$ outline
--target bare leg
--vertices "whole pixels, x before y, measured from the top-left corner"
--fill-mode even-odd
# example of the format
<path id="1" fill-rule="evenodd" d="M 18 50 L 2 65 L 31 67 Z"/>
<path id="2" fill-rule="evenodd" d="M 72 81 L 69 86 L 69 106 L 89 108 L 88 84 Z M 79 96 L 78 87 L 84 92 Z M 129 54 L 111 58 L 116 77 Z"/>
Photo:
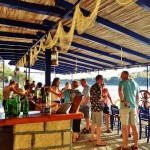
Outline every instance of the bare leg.
<path id="1" fill-rule="evenodd" d="M 79 133 L 73 132 L 73 135 L 72 142 L 76 142 L 76 141 L 78 134 Z"/>
<path id="2" fill-rule="evenodd" d="M 138 134 L 136 125 L 131 125 L 132 130 L 133 134 L 134 141 L 135 143 L 134 142 L 134 147 L 138 147 Z"/>
<path id="3" fill-rule="evenodd" d="M 130 134 L 130 123 L 128 126 L 128 134 Z"/>
<path id="4" fill-rule="evenodd" d="M 122 130 L 123 144 L 124 148 L 127 148 L 128 146 L 128 125 L 122 125 Z"/>
<path id="5" fill-rule="evenodd" d="M 97 140 L 97 145 L 101 140 L 101 126 L 97 126 L 96 130 Z"/>
<path id="6" fill-rule="evenodd" d="M 95 130 L 95 125 L 96 124 L 92 123 L 91 128 L 91 138 L 90 138 L 92 142 L 95 138 L 95 134 L 94 136 Z"/>
<path id="7" fill-rule="evenodd" d="M 88 118 L 85 119 L 86 123 L 86 129 L 89 130 L 90 119 Z"/>
<path id="8" fill-rule="evenodd" d="M 107 145 L 107 142 L 102 142 L 101 139 L 101 130 L 102 132 L 101 126 L 97 126 L 96 131 L 97 135 L 96 133 L 97 137 L 97 139 L 96 144 L 99 145 L 105 145 L 103 146 Z"/>
<path id="9" fill-rule="evenodd" d="M 106 125 L 106 130 L 109 130 L 109 115 L 108 114 L 104 114 L 105 121 Z"/>

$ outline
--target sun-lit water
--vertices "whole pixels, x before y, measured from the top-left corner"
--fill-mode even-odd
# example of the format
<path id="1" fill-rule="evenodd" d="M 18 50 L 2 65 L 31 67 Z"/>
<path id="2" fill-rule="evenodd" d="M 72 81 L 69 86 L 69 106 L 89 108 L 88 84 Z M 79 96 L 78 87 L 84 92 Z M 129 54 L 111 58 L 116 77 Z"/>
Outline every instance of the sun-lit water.
<path id="1" fill-rule="evenodd" d="M 108 90 L 113 101 L 114 103 L 118 98 L 119 100 L 118 90 L 118 86 L 114 85 L 108 85 L 106 86 Z M 142 90 L 146 90 L 147 89 L 146 86 L 140 86 L 139 89 Z M 79 90 L 82 92 L 83 89 L 81 85 L 79 88 Z M 64 85 L 60 85 L 60 89 L 64 87 Z M 90 86 L 91 86 L 91 85 L 90 84 Z"/>

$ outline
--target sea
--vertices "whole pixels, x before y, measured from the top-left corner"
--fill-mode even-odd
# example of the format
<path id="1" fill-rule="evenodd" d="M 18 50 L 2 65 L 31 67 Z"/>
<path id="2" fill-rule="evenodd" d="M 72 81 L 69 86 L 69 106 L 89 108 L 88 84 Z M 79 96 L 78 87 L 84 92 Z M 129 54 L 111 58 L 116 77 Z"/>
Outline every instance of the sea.
<path id="1" fill-rule="evenodd" d="M 119 98 L 118 91 L 118 86 L 116 85 L 106 85 L 105 87 L 107 88 L 109 92 L 113 102 L 115 103 Z M 139 86 L 139 90 L 147 90 L 147 87 L 145 86 Z M 83 88 L 80 84 L 79 89 L 82 93 Z M 60 87 L 60 89 L 64 87 L 65 86 L 61 84 Z M 91 86 L 91 85 L 90 84 L 90 86 Z"/>

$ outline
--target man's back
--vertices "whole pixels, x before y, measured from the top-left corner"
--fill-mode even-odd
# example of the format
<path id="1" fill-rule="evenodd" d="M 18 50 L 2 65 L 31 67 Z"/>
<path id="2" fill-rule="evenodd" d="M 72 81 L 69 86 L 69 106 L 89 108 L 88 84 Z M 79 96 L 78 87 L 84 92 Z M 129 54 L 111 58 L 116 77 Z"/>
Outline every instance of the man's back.
<path id="1" fill-rule="evenodd" d="M 3 91 L 4 96 L 4 100 L 7 100 L 10 95 L 12 90 L 11 91 L 11 86 L 6 86 Z"/>
<path id="2" fill-rule="evenodd" d="M 124 81 L 120 81 L 119 86 L 122 87 L 124 96 L 124 100 L 128 102 L 129 102 L 130 109 L 131 108 L 135 108 L 136 106 L 136 95 L 138 92 L 138 87 L 137 83 L 132 80 L 122 80 Z M 122 109 L 122 106 L 121 107 Z"/>

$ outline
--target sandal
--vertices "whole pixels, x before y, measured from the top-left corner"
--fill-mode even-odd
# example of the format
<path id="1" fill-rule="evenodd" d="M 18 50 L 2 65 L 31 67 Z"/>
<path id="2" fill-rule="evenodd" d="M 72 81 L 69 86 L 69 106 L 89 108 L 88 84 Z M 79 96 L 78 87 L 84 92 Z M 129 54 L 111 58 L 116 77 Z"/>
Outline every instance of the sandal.
<path id="1" fill-rule="evenodd" d="M 105 133 L 112 133 L 111 130 L 106 130 Z"/>
<path id="2" fill-rule="evenodd" d="M 121 146 L 116 150 L 128 150 L 128 148 L 123 148 L 125 147 Z"/>
<path id="3" fill-rule="evenodd" d="M 91 142 L 93 142 L 97 140 L 96 138 L 95 138 L 93 139 L 88 140 Z"/>
<path id="4" fill-rule="evenodd" d="M 109 144 L 107 142 L 103 142 L 102 141 L 99 143 L 95 145 L 97 146 L 101 146 L 99 147 L 103 146 L 107 146 Z"/>
<path id="5" fill-rule="evenodd" d="M 83 128 L 82 131 L 82 133 L 90 133 L 90 130 L 88 130 L 85 128 Z"/>
<path id="6" fill-rule="evenodd" d="M 130 149 L 134 150 L 138 150 L 138 147 L 134 147 L 134 145 L 130 147 L 132 148 Z"/>

